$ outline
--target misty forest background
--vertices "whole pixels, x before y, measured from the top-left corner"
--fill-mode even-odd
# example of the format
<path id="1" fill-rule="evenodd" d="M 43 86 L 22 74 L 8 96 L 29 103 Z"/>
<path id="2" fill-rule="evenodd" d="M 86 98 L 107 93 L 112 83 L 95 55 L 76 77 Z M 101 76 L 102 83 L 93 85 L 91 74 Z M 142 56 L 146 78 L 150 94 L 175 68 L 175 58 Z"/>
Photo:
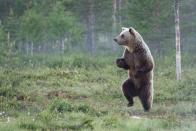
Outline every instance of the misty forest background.
<path id="1" fill-rule="evenodd" d="M 19 55 L 25 56 L 44 53 L 48 53 L 52 54 L 59 53 L 65 53 L 70 50 L 87 51 L 93 54 L 100 51 L 105 52 L 113 51 L 118 52 L 119 46 L 118 46 L 112 42 L 114 36 L 116 36 L 120 31 L 122 26 L 129 27 L 131 26 L 135 28 L 142 34 L 152 51 L 153 55 L 165 56 L 169 53 L 174 55 L 175 47 L 175 34 L 174 11 L 174 1 L 168 0 L 165 1 L 155 0 L 146 1 L 142 0 L 139 1 L 135 0 L 104 0 L 106 1 L 98 0 L 94 1 L 92 0 L 80 1 L 68 0 L 30 0 L 26 1 L 22 0 L 0 0 L 0 21 L 1 63 L 4 64 L 3 58 Z M 183 54 L 194 53 L 195 46 L 194 42 L 195 24 L 195 19 L 194 17 L 196 12 L 194 9 L 196 2 L 193 0 L 184 1 L 180 1 L 181 35 L 182 50 Z"/>
<path id="2" fill-rule="evenodd" d="M 111 130 L 144 131 L 167 130 L 188 131 L 195 130 L 196 114 L 196 65 L 195 45 L 196 37 L 196 0 L 179 0 L 180 4 L 180 20 L 181 42 L 182 64 L 182 79 L 176 82 L 175 69 L 175 57 L 176 53 L 175 44 L 175 25 L 174 0 L 0 0 L 0 130 L 4 131 L 9 130 L 84 130 Z M 125 107 L 127 103 L 121 91 L 121 84 L 127 77 L 126 72 L 116 67 L 115 60 L 123 54 L 123 48 L 113 42 L 113 38 L 121 32 L 121 26 L 126 27 L 133 27 L 141 34 L 148 45 L 155 60 L 155 72 L 154 87 L 155 89 L 153 110 L 149 113 L 144 113 L 141 105 L 138 99 L 135 99 L 135 106 L 130 108 Z"/>

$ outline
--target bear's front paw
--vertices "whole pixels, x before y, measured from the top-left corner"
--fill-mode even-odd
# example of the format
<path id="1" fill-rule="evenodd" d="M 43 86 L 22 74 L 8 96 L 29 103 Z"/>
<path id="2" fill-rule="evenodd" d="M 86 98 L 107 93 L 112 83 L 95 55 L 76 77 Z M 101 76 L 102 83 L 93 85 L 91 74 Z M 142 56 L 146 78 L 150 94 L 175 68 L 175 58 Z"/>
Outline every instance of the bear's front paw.
<path id="1" fill-rule="evenodd" d="M 122 69 L 128 70 L 129 68 L 129 67 L 126 63 L 124 58 L 120 58 L 116 60 L 116 63 L 119 68 L 124 68 Z"/>
<path id="2" fill-rule="evenodd" d="M 124 59 L 120 59 L 122 58 L 116 60 L 116 65 L 121 68 L 122 68 L 122 67 L 124 64 Z"/>

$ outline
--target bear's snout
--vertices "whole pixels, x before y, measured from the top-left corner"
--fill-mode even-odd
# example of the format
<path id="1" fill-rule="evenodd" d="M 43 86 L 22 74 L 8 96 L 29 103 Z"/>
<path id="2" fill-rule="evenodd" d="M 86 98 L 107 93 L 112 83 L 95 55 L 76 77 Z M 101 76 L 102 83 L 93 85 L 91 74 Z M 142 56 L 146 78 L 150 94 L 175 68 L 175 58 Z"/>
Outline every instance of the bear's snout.
<path id="1" fill-rule="evenodd" d="M 112 39 L 116 42 L 117 42 L 117 38 Z"/>

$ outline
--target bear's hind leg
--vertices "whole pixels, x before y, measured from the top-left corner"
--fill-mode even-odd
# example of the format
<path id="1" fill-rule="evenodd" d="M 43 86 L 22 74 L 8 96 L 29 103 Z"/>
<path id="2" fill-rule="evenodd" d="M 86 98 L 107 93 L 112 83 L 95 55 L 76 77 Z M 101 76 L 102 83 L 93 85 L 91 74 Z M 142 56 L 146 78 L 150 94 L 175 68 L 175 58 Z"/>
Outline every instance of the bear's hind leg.
<path id="1" fill-rule="evenodd" d="M 136 96 L 137 96 L 137 95 L 133 81 L 131 79 L 127 79 L 123 84 L 122 86 L 122 90 L 124 95 L 128 101 L 129 102 L 127 106 L 129 106 L 127 107 L 133 106 L 134 102 L 133 101 L 133 97 Z"/>
<path id="2" fill-rule="evenodd" d="M 140 99 L 144 109 L 144 111 L 149 111 L 151 109 L 153 101 L 153 89 L 150 84 L 149 85 L 145 85 L 143 88 L 142 86 L 140 92 L 139 97 Z"/>

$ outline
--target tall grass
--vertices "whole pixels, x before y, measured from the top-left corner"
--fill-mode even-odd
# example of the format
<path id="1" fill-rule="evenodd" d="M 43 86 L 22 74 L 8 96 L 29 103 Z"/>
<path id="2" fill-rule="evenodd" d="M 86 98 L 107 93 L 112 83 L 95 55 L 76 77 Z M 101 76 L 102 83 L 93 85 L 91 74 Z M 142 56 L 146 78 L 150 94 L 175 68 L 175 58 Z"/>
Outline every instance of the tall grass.
<path id="1" fill-rule="evenodd" d="M 93 55 L 82 54 L 56 55 L 39 55 L 32 57 L 25 57 L 21 58 L 21 63 L 16 64 L 14 68 L 1 67 L 0 74 L 0 130 L 63 130 L 111 130 L 131 130 L 135 131 L 164 130 L 195 130 L 194 124 L 196 116 L 196 91 L 195 87 L 196 83 L 196 72 L 194 64 L 189 65 L 185 60 L 183 64 L 183 76 L 180 82 L 175 81 L 175 68 L 174 57 L 155 57 L 155 64 L 156 62 L 154 85 L 155 90 L 154 99 L 154 103 L 152 111 L 148 113 L 144 113 L 141 105 L 138 99 L 134 99 L 135 103 L 134 107 L 129 108 L 125 107 L 127 103 L 121 91 L 121 84 L 127 77 L 127 72 L 115 66 L 115 59 L 120 55 L 116 54 L 105 54 L 97 56 Z"/>

